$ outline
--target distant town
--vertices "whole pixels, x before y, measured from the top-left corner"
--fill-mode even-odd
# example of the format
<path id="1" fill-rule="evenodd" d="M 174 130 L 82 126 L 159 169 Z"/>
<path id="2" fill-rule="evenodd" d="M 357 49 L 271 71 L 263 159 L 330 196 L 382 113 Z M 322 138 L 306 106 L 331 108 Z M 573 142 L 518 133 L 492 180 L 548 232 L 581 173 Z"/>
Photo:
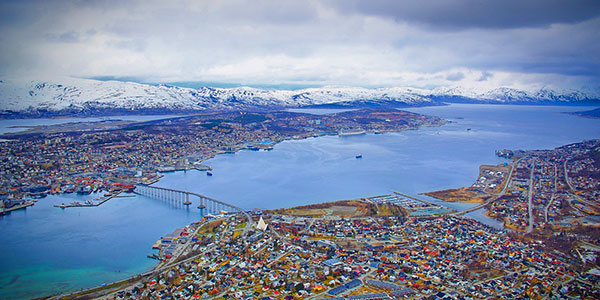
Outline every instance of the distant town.
<path id="1" fill-rule="evenodd" d="M 159 180 L 164 172 L 194 169 L 210 172 L 210 166 L 204 165 L 204 161 L 221 153 L 233 153 L 240 150 L 271 150 L 276 143 L 289 139 L 297 139 L 325 135 L 347 135 L 415 129 L 424 126 L 438 126 L 445 123 L 443 119 L 392 109 L 361 109 L 319 116 L 311 114 L 284 111 L 266 112 L 233 112 L 186 116 L 147 122 L 109 121 L 72 123 L 58 125 L 31 127 L 25 132 L 2 135 L 0 145 L 0 210 L 2 214 L 34 204 L 32 199 L 41 198 L 49 194 L 74 193 L 88 194 L 92 192 L 105 191 L 107 197 L 124 190 L 131 190 L 134 184 L 152 184 Z M 107 198 L 102 198 L 88 203 L 66 203 L 75 206 L 96 205 Z"/>

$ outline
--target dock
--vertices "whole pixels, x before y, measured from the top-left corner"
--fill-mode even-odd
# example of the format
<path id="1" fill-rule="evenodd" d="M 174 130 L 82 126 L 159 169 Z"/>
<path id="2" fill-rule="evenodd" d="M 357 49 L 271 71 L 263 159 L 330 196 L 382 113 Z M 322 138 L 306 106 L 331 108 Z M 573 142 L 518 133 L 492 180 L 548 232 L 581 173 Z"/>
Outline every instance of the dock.
<path id="1" fill-rule="evenodd" d="M 413 200 L 418 201 L 434 206 L 440 206 L 440 205 L 435 203 L 412 196 L 403 193 L 397 192 L 393 192 L 396 194 Z"/>
<path id="2" fill-rule="evenodd" d="M 113 198 L 136 197 L 134 196 L 136 195 L 122 195 L 121 197 L 120 192 L 107 197 L 101 198 L 100 202 L 87 204 L 84 203 L 74 202 L 70 204 L 66 204 L 54 205 L 54 207 L 62 208 L 77 207 L 96 207 L 101 205 Z"/>
<path id="3" fill-rule="evenodd" d="M 439 204 L 399 192 L 394 192 L 394 194 L 419 203 L 423 203 L 423 206 L 419 207 L 403 207 L 410 210 L 410 215 L 415 217 L 424 218 L 448 215 L 456 213 L 456 210 L 442 206 Z"/>
<path id="4" fill-rule="evenodd" d="M 19 205 L 14 206 L 10 208 L 2 210 L 0 215 L 8 213 L 12 211 L 13 211 L 26 208 L 35 204 L 34 202 L 26 202 L 26 203 Z"/>

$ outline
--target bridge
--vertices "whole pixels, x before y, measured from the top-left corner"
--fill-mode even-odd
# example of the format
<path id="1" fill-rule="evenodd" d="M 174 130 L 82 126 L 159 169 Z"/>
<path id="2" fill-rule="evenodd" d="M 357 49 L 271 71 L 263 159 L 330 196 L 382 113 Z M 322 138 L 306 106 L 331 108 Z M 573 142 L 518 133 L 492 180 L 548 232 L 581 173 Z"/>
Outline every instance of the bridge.
<path id="1" fill-rule="evenodd" d="M 236 206 L 196 193 L 185 191 L 153 186 L 141 185 L 136 185 L 134 193 L 151 198 L 162 200 L 176 206 L 182 206 L 196 205 L 201 211 L 210 214 L 219 214 L 223 212 L 232 213 L 244 213 L 251 222 L 251 217 L 242 209 Z"/>

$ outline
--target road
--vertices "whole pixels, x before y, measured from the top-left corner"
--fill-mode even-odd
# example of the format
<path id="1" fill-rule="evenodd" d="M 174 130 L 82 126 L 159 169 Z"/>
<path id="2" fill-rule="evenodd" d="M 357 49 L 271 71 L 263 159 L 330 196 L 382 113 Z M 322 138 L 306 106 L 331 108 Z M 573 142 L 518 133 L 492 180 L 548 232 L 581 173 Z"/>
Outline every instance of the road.
<path id="1" fill-rule="evenodd" d="M 570 190 L 575 191 L 575 189 L 572 185 L 570 180 L 568 176 L 567 165 L 568 160 L 566 158 L 563 164 L 564 172 L 565 183 L 566 182 L 570 189 Z"/>
<path id="2" fill-rule="evenodd" d="M 548 213 L 549 209 L 553 202 L 556 194 L 557 188 L 557 167 L 555 163 L 554 168 L 554 184 L 553 191 L 551 197 L 551 198 L 548 203 L 545 207 L 544 211 L 545 221 L 547 224 L 548 220 Z"/>
<path id="3" fill-rule="evenodd" d="M 530 173 L 530 178 L 528 192 L 528 213 L 529 219 L 527 228 L 526 232 L 530 234 L 533 230 L 533 224 L 534 220 L 533 213 L 533 205 L 532 201 L 534 184 L 534 176 L 535 166 L 536 160 L 534 159 L 533 158 Z"/>
<path id="4" fill-rule="evenodd" d="M 586 199 L 581 197 L 575 193 L 577 191 L 576 190 L 573 186 L 568 175 L 567 168 L 567 161 L 569 160 L 565 160 L 564 165 L 563 163 L 565 181 L 566 181 L 569 188 L 569 189 L 573 192 L 568 194 L 572 196 L 572 197 L 581 202 L 591 206 L 598 207 L 597 204 L 591 202 Z"/>
<path id="5" fill-rule="evenodd" d="M 458 216 L 466 214 L 475 211 L 484 207 L 490 204 L 498 199 L 504 195 L 505 195 L 507 189 L 514 170 L 514 166 L 524 158 L 520 158 L 520 159 L 516 161 L 512 164 L 507 178 L 504 186 L 500 193 L 493 198 L 485 202 L 473 207 L 463 211 L 453 213 L 445 214 L 448 216 Z"/>

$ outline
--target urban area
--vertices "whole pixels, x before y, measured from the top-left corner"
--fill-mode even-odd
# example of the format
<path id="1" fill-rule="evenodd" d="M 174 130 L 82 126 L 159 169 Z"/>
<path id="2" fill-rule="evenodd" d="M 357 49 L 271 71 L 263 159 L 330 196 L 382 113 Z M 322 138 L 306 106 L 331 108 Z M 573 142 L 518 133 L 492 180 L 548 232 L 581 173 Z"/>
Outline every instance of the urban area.
<path id="1" fill-rule="evenodd" d="M 163 261 L 160 269 L 140 277 L 133 278 L 107 291 L 87 291 L 85 295 L 110 299 L 409 299 L 598 299 L 600 295 L 600 270 L 581 263 L 576 257 L 547 248 L 542 242 L 532 239 L 521 239 L 518 233 L 494 229 L 469 218 L 446 215 L 412 217 L 400 208 L 390 216 L 390 204 L 377 203 L 369 199 L 356 199 L 297 208 L 268 211 L 253 210 L 249 218 L 242 215 L 224 215 L 208 218 L 175 231 L 157 242 Z"/>
<path id="2" fill-rule="evenodd" d="M 145 122 L 106 121 L 60 124 L 62 125 L 32 127 L 26 132 L 2 135 L 0 141 L 0 215 L 34 204 L 35 200 L 48 194 L 106 192 L 106 197 L 111 197 L 113 193 L 133 188 L 132 184 L 150 184 L 159 180 L 163 172 L 191 169 L 198 169 L 210 172 L 210 167 L 201 163 L 219 153 L 235 152 L 243 149 L 254 150 L 270 150 L 277 143 L 287 139 L 297 139 L 325 135 L 350 135 L 371 132 L 377 133 L 417 128 L 423 126 L 438 126 L 444 124 L 443 119 L 392 109 L 360 109 L 333 114 L 321 115 L 282 111 L 274 112 L 233 112 L 195 115 Z M 66 205 L 99 205 L 95 203 L 75 203 Z"/>
<path id="3" fill-rule="evenodd" d="M 474 183 L 469 187 L 426 193 L 446 201 L 480 202 L 468 211 L 457 211 L 400 192 L 364 198 L 267 211 L 257 210 L 208 214 L 202 219 L 159 239 L 155 244 L 158 266 L 149 272 L 107 285 L 56 297 L 66 299 L 438 299 L 600 299 L 600 246 L 599 219 L 600 140 L 589 140 L 549 150 L 498 150 L 497 155 L 511 160 L 496 166 L 482 166 Z M 1 214 L 35 204 L 35 199 L 51 193 L 106 191 L 106 199 L 135 189 L 135 184 L 148 185 L 157 181 L 164 172 L 189 169 L 212 170 L 202 162 L 216 154 L 246 150 L 270 150 L 279 141 L 325 135 L 350 135 L 391 131 L 444 124 L 441 119 L 396 110 L 365 109 L 321 116 L 293 112 L 231 113 L 186 116 L 147 122 L 104 122 L 31 128 L 28 132 L 4 135 L 0 146 Z M 489 216 L 504 222 L 505 228 L 498 230 L 461 215 L 485 207 Z"/>

